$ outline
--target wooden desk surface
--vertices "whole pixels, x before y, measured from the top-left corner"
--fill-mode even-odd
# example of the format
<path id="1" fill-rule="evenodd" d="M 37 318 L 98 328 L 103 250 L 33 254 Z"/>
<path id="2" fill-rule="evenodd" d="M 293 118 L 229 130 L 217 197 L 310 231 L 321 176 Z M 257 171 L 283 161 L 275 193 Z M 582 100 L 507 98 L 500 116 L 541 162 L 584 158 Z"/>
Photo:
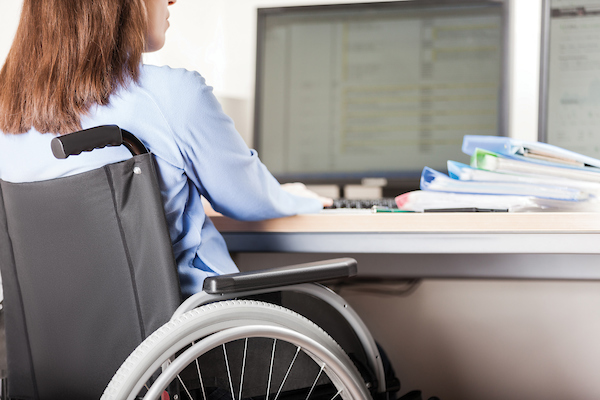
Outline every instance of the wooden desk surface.
<path id="1" fill-rule="evenodd" d="M 423 213 L 339 214 L 330 213 L 310 214 L 270 220 L 248 222 L 232 220 L 211 210 L 208 213 L 218 230 L 223 233 L 242 233 L 259 232 L 263 233 L 340 232 L 418 233 L 562 233 L 600 233 L 600 213 Z"/>
<path id="2" fill-rule="evenodd" d="M 231 252 L 269 252 L 351 254 L 357 257 L 363 254 L 387 255 L 388 262 L 376 264 L 368 263 L 364 273 L 377 276 L 392 276 L 410 278 L 577 279 L 600 280 L 600 213 L 417 213 L 379 214 L 314 214 L 262 221 L 250 222 L 234 221 L 210 210 L 209 214 L 224 238 Z"/>

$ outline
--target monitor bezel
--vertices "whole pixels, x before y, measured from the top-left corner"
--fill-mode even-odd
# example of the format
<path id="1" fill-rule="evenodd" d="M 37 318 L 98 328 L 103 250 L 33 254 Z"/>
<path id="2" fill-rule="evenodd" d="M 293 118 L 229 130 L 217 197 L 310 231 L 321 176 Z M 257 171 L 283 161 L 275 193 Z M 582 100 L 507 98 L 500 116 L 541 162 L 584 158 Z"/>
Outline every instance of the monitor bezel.
<path id="1" fill-rule="evenodd" d="M 499 136 L 508 136 L 509 120 L 510 75 L 510 12 L 509 8 L 510 0 L 399 0 L 357 3 L 331 4 L 257 8 L 257 25 L 255 85 L 253 133 L 253 146 L 261 155 L 261 140 L 259 136 L 261 108 L 262 84 L 262 63 L 264 52 L 265 21 L 268 16 L 302 12 L 310 12 L 382 9 L 389 8 L 399 9 L 432 8 L 443 6 L 498 5 L 502 8 L 502 29 L 503 33 L 502 50 L 502 65 L 501 86 L 498 119 L 498 126 Z M 334 184 L 342 186 L 349 184 L 362 184 L 366 178 L 384 178 L 387 182 L 386 186 L 411 190 L 418 189 L 422 170 L 404 171 L 380 171 L 365 173 L 346 173 L 284 174 L 274 174 L 275 178 L 282 183 L 301 181 L 308 184 Z"/>
<path id="2" fill-rule="evenodd" d="M 551 17 L 550 13 L 551 7 L 551 0 L 542 0 L 541 38 L 540 45 L 540 66 L 538 110 L 538 141 L 543 142 L 547 142 L 547 129 L 549 82 L 549 69 L 550 33 Z"/>

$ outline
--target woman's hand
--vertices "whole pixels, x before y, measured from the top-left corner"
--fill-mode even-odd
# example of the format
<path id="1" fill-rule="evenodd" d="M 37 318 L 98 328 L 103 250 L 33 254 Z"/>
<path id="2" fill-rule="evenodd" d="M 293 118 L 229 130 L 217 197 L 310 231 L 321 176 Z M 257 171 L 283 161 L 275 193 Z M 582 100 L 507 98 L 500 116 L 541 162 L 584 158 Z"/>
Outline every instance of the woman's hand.
<path id="1" fill-rule="evenodd" d="M 314 192 L 310 190 L 303 183 L 298 182 L 294 183 L 281 184 L 281 187 L 286 191 L 290 193 L 301 197 L 314 198 L 320 200 L 324 207 L 331 206 L 333 203 L 333 199 L 321 196 Z"/>

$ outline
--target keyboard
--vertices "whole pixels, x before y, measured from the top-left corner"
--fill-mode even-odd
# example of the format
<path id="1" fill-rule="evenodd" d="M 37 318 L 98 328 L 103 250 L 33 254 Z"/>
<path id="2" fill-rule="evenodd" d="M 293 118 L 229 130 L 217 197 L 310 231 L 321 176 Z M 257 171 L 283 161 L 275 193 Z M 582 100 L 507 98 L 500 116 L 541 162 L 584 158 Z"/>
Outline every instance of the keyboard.
<path id="1" fill-rule="evenodd" d="M 333 205 L 325 208 L 326 209 L 361 209 L 370 210 L 374 208 L 372 207 L 377 207 L 394 209 L 398 208 L 395 202 L 394 198 L 381 198 L 377 199 L 335 199 Z"/>

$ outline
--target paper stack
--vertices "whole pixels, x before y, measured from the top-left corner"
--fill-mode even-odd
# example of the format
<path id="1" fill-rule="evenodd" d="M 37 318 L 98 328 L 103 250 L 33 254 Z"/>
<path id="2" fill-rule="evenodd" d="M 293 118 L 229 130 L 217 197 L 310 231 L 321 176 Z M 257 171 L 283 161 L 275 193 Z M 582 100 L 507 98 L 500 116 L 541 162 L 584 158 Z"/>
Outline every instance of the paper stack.
<path id="1" fill-rule="evenodd" d="M 600 160 L 544 143 L 522 141 L 506 137 L 466 135 L 463 139 L 462 151 L 471 156 L 471 165 L 448 160 L 448 175 L 425 166 L 421 178 L 421 190 L 407 193 L 397 197 L 396 202 L 400 209 L 418 211 L 461 208 L 509 211 L 600 211 Z"/>

